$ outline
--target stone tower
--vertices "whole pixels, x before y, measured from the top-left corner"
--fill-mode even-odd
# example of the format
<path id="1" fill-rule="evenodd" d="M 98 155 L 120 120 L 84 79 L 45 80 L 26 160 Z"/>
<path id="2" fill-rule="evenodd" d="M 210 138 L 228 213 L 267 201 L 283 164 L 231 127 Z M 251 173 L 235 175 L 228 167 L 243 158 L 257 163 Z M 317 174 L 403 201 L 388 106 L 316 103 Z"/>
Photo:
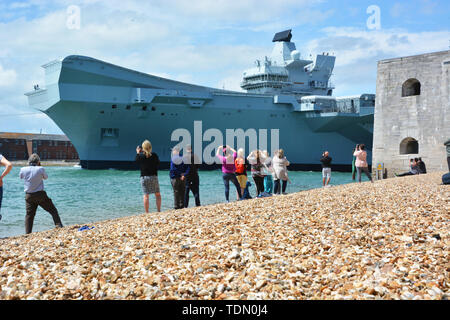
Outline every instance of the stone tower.
<path id="1" fill-rule="evenodd" d="M 372 161 L 373 171 L 377 171 L 377 164 L 383 163 L 387 176 L 392 177 L 395 173 L 409 171 L 409 158 L 421 157 L 427 167 L 427 171 L 447 171 L 446 153 L 444 143 L 450 136 L 450 51 L 438 52 L 414 56 L 383 60 L 378 62 L 378 67 L 374 124 L 373 156 Z"/>

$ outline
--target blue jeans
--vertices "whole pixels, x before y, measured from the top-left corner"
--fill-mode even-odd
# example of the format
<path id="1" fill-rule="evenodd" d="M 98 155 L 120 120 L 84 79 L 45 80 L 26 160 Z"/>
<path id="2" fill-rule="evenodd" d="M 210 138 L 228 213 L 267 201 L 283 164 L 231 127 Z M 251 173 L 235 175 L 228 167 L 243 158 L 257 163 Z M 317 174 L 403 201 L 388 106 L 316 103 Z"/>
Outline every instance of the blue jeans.
<path id="1" fill-rule="evenodd" d="M 264 178 L 264 191 L 267 193 L 272 194 L 273 190 L 273 179 L 271 175 L 266 175 Z"/>
<path id="2" fill-rule="evenodd" d="M 223 173 L 223 180 L 225 187 L 225 196 L 227 201 L 229 201 L 229 182 L 231 181 L 235 186 L 238 193 L 240 199 L 242 198 L 241 189 L 241 188 L 235 174 L 233 173 Z"/>
<path id="3" fill-rule="evenodd" d="M 280 187 L 280 181 L 279 179 L 274 181 L 274 194 L 278 194 L 285 193 L 287 185 L 287 180 L 282 180 L 282 184 Z"/>
<path id="4" fill-rule="evenodd" d="M 0 213 L 1 211 L 2 202 L 3 192 L 3 187 L 0 187 Z"/>

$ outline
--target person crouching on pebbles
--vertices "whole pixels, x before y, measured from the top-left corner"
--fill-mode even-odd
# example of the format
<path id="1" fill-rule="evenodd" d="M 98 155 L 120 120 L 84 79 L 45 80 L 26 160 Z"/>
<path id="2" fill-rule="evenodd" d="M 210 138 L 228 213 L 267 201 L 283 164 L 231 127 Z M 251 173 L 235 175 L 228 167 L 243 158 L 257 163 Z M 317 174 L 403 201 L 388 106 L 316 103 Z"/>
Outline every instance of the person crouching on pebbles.
<path id="1" fill-rule="evenodd" d="M 41 165 L 39 155 L 33 153 L 28 160 L 28 166 L 20 169 L 19 178 L 24 180 L 26 209 L 25 226 L 26 235 L 32 232 L 33 224 L 38 205 L 46 211 L 50 213 L 57 228 L 62 228 L 63 226 L 58 212 L 51 199 L 49 198 L 44 190 L 44 185 L 43 180 L 47 180 L 48 176 L 45 170 Z"/>

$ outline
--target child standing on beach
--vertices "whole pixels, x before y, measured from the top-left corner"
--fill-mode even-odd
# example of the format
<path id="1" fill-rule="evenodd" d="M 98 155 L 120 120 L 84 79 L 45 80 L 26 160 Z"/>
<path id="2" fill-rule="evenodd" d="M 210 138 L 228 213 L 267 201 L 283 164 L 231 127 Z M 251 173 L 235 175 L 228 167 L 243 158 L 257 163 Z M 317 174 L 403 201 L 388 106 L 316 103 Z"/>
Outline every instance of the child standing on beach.
<path id="1" fill-rule="evenodd" d="M 244 192 L 247 186 L 247 179 L 248 181 L 246 166 L 246 162 L 244 154 L 244 149 L 240 148 L 237 153 L 237 157 L 235 161 L 235 165 L 236 171 L 235 173 L 241 189 L 241 195 L 244 195 Z"/>
<path id="2" fill-rule="evenodd" d="M 272 159 L 269 155 L 266 149 L 262 153 L 265 158 L 264 165 L 264 170 L 266 175 L 264 177 L 264 192 L 268 193 L 268 194 L 272 195 L 273 191 L 273 179 L 272 175 L 273 171 L 272 163 Z"/>

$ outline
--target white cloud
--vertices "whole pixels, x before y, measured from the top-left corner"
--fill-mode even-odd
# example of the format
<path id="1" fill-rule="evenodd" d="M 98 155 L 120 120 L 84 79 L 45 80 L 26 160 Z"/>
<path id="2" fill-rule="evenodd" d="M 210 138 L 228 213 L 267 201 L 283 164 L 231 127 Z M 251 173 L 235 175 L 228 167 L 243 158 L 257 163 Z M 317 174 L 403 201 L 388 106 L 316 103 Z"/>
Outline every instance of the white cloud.
<path id="1" fill-rule="evenodd" d="M 17 78 L 17 74 L 15 70 L 11 69 L 6 69 L 6 71 L 0 63 L 0 87 L 13 86 L 16 82 Z"/>
<path id="2" fill-rule="evenodd" d="M 385 59 L 420 54 L 437 51 L 448 50 L 448 40 L 450 37 L 450 31 L 416 32 L 409 32 L 404 30 L 384 29 L 376 31 L 370 31 L 353 28 L 344 28 L 330 27 L 323 30 L 325 34 L 323 37 L 313 40 L 306 44 L 306 51 L 315 53 L 328 52 L 333 53 L 336 57 L 336 64 L 334 72 L 333 81 L 336 86 L 335 95 L 341 95 L 356 94 L 371 90 L 372 91 L 367 93 L 375 93 L 375 89 L 377 69 L 377 61 Z"/>

